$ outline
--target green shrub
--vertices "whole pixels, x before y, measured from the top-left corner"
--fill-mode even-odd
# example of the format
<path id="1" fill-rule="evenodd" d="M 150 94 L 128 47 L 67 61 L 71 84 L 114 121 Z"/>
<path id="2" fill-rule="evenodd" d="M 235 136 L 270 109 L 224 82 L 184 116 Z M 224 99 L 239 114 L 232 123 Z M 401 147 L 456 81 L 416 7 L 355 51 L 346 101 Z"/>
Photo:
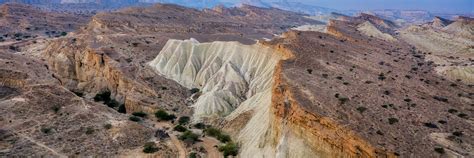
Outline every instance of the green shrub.
<path id="1" fill-rule="evenodd" d="M 112 99 L 107 102 L 105 102 L 106 105 L 111 108 L 114 108 L 119 106 L 119 102 L 118 102 L 114 99 Z"/>
<path id="2" fill-rule="evenodd" d="M 147 114 L 141 111 L 139 112 L 134 112 L 131 114 L 138 117 L 142 117 L 143 118 L 147 116 Z"/>
<path id="3" fill-rule="evenodd" d="M 155 114 L 156 118 L 158 118 L 160 120 L 164 120 L 166 121 L 173 120 L 177 117 L 176 116 L 172 114 L 168 114 L 166 111 L 162 110 L 158 110 Z"/>
<path id="4" fill-rule="evenodd" d="M 236 156 L 238 153 L 239 148 L 237 144 L 231 142 L 229 143 L 228 143 L 224 145 L 219 147 L 219 151 L 221 151 L 223 153 L 224 157 L 231 156 L 229 155 Z"/>
<path id="5" fill-rule="evenodd" d="M 231 137 L 229 135 L 225 134 L 221 134 L 217 136 L 217 139 L 223 143 L 226 143 L 231 141 Z"/>
<path id="6" fill-rule="evenodd" d="M 67 34 L 67 32 L 61 32 L 61 36 L 66 36 Z"/>
<path id="7" fill-rule="evenodd" d="M 440 154 L 444 154 L 445 152 L 444 148 L 436 147 L 438 148 L 434 148 L 434 151 Z"/>
<path id="8" fill-rule="evenodd" d="M 201 89 L 196 88 L 192 88 L 191 90 L 190 88 L 190 92 L 193 94 L 201 91 L 199 90 Z"/>
<path id="9" fill-rule="evenodd" d="M 142 120 L 138 117 L 134 116 L 130 116 L 129 119 L 130 120 L 136 122 L 138 122 Z"/>
<path id="10" fill-rule="evenodd" d="M 155 143 L 153 142 L 149 142 L 145 143 L 143 151 L 145 153 L 153 153 L 158 151 L 159 149 L 157 148 Z"/>
<path id="11" fill-rule="evenodd" d="M 124 104 L 121 104 L 118 109 L 117 111 L 120 113 L 126 113 L 126 109 Z"/>
<path id="12" fill-rule="evenodd" d="M 178 119 L 178 123 L 182 125 L 188 124 L 190 120 L 190 117 L 186 116 L 183 116 Z"/>
<path id="13" fill-rule="evenodd" d="M 220 130 L 216 128 L 211 127 L 209 128 L 208 128 L 204 130 L 205 134 L 209 136 L 216 137 L 221 134 L 221 131 Z"/>
<path id="14" fill-rule="evenodd" d="M 197 158 L 197 153 L 193 152 L 191 152 L 189 156 L 189 158 Z"/>
<path id="15" fill-rule="evenodd" d="M 198 135 L 190 131 L 187 131 L 185 132 L 181 135 L 179 137 L 180 140 L 188 142 L 193 143 L 197 141 L 199 137 Z"/>
<path id="16" fill-rule="evenodd" d="M 202 129 L 206 128 L 206 125 L 203 123 L 198 123 L 194 124 L 194 127 L 198 129 Z"/>
<path id="17" fill-rule="evenodd" d="M 187 131 L 187 128 L 181 125 L 178 125 L 174 127 L 174 130 L 179 132 L 183 132 Z"/>
<path id="18" fill-rule="evenodd" d="M 105 103 L 110 101 L 110 98 L 111 92 L 107 90 L 96 94 L 93 99 L 95 99 L 93 100 L 97 102 L 100 101 L 104 101 Z"/>
<path id="19" fill-rule="evenodd" d="M 230 136 L 223 133 L 222 132 L 221 130 L 211 127 L 209 128 L 208 128 L 204 130 L 205 134 L 209 136 L 214 137 L 223 143 L 229 142 L 231 141 L 231 137 Z"/>

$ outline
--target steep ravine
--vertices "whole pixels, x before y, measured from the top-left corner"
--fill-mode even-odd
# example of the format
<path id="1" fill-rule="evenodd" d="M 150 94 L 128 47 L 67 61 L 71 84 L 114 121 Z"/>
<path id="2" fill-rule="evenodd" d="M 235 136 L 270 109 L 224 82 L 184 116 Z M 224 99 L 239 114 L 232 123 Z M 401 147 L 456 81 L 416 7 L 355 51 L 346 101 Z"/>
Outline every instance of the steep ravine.
<path id="1" fill-rule="evenodd" d="M 247 157 L 343 157 L 374 157 L 378 156 L 387 157 L 394 157 L 393 154 L 377 149 L 347 129 L 343 128 L 329 118 L 322 117 L 304 110 L 288 85 L 280 72 L 281 62 L 292 58 L 293 54 L 280 46 L 266 46 L 259 43 L 252 45 L 245 45 L 235 42 L 222 42 L 200 43 L 194 39 L 189 40 L 169 40 L 161 52 L 149 65 L 166 77 L 175 81 L 188 88 L 197 88 L 201 90 L 201 96 L 195 101 L 193 107 L 195 108 L 194 121 L 200 121 L 208 119 L 214 120 L 222 117 L 223 123 L 219 123 L 237 139 L 241 146 L 240 157 Z"/>

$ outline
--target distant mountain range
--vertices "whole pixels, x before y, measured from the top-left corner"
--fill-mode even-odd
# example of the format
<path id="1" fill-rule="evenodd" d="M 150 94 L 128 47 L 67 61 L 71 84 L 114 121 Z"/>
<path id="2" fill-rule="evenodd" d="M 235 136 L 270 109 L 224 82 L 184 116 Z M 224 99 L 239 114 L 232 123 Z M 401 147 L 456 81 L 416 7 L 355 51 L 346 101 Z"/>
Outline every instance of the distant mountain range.
<path id="1" fill-rule="evenodd" d="M 418 24 L 427 22 L 431 20 L 436 16 L 438 16 L 449 19 L 453 19 L 456 15 L 450 14 L 433 14 L 427 11 L 421 10 L 374 10 L 366 11 L 344 10 L 339 10 L 317 6 L 315 5 L 297 2 L 290 2 L 283 0 L 276 2 L 264 2 L 260 0 L 243 0 L 236 2 L 225 2 L 221 0 L 0 0 L 0 3 L 11 2 L 15 2 L 28 4 L 45 7 L 51 9 L 66 10 L 70 9 L 75 10 L 108 10 L 131 6 L 146 6 L 155 3 L 171 3 L 199 9 L 208 8 L 212 8 L 216 6 L 224 6 L 228 7 L 237 6 L 244 4 L 266 8 L 277 8 L 290 11 L 307 14 L 315 19 L 329 19 L 333 12 L 350 16 L 354 16 L 360 13 L 365 13 L 381 17 L 382 18 L 393 21 L 399 25 L 418 23 Z M 462 15 L 465 16 L 474 16 L 472 15 Z"/>

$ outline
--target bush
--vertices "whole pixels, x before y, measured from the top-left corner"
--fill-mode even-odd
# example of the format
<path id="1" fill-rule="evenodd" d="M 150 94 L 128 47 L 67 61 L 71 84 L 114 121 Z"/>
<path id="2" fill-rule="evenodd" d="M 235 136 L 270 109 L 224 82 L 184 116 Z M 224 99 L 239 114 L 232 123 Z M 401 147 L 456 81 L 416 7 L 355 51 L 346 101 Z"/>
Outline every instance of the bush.
<path id="1" fill-rule="evenodd" d="M 117 111 L 120 113 L 126 113 L 126 109 L 124 104 L 121 104 L 118 109 Z"/>
<path id="2" fill-rule="evenodd" d="M 231 137 L 229 135 L 225 134 L 221 134 L 217 136 L 217 139 L 223 143 L 226 143 L 231 141 Z"/>
<path id="3" fill-rule="evenodd" d="M 143 151 L 145 153 L 153 153 L 158 151 L 159 149 L 157 148 L 155 143 L 153 142 L 149 142 L 145 143 Z"/>
<path id="4" fill-rule="evenodd" d="M 90 127 L 86 128 L 85 134 L 86 133 L 88 135 L 95 133 L 94 132 L 94 128 Z"/>
<path id="5" fill-rule="evenodd" d="M 187 131 L 187 128 L 181 125 L 178 125 L 174 127 L 174 130 L 179 132 L 183 132 Z"/>
<path id="6" fill-rule="evenodd" d="M 208 128 L 204 130 L 205 134 L 209 136 L 216 137 L 220 135 L 221 133 L 221 131 L 220 130 L 216 128 L 211 127 L 209 128 Z"/>
<path id="7" fill-rule="evenodd" d="M 143 118 L 147 116 L 147 114 L 141 111 L 139 112 L 134 112 L 131 114 L 138 117 L 142 117 Z"/>
<path id="8" fill-rule="evenodd" d="M 112 127 L 112 125 L 110 124 L 105 124 L 104 127 L 106 129 L 111 129 Z"/>
<path id="9" fill-rule="evenodd" d="M 193 152 L 191 152 L 189 156 L 189 158 L 197 158 L 197 153 Z"/>
<path id="10" fill-rule="evenodd" d="M 107 102 L 105 102 L 106 105 L 111 108 L 114 108 L 119 106 L 119 102 L 114 99 L 112 99 Z"/>
<path id="11" fill-rule="evenodd" d="M 56 113 L 58 113 L 61 107 L 57 105 L 56 105 L 52 107 L 52 110 Z"/>
<path id="12" fill-rule="evenodd" d="M 189 91 L 193 94 L 201 91 L 197 88 L 193 88 Z"/>
<path id="13" fill-rule="evenodd" d="M 202 129 L 206 128 L 206 125 L 203 123 L 198 123 L 194 124 L 194 127 L 198 129 Z"/>
<path id="14" fill-rule="evenodd" d="M 186 116 L 183 116 L 179 118 L 178 121 L 179 124 L 182 125 L 188 124 L 190 120 L 190 117 Z"/>
<path id="15" fill-rule="evenodd" d="M 158 110 L 155 114 L 156 118 L 159 118 L 157 119 L 166 121 L 173 120 L 177 117 L 176 116 L 172 114 L 168 114 L 166 111 L 162 110 Z"/>
<path id="16" fill-rule="evenodd" d="M 104 101 L 106 103 L 110 101 L 110 98 L 111 92 L 107 90 L 96 94 L 93 99 L 95 99 L 93 100 L 97 102 L 100 101 Z"/>
<path id="17" fill-rule="evenodd" d="M 222 131 L 218 129 L 211 127 L 204 130 L 204 132 L 209 136 L 214 137 L 223 143 L 229 142 L 231 141 L 231 137 L 229 135 L 222 133 Z"/>
<path id="18" fill-rule="evenodd" d="M 393 124 L 398 122 L 398 119 L 396 118 L 388 118 L 389 124 Z"/>
<path id="19" fill-rule="evenodd" d="M 224 145 L 225 146 L 220 146 L 219 149 L 219 151 L 223 152 L 224 157 L 231 156 L 229 155 L 236 156 L 238 153 L 239 148 L 237 144 L 231 142 Z"/>
<path id="20" fill-rule="evenodd" d="M 67 32 L 61 32 L 61 36 L 66 36 L 67 34 Z"/>
<path id="21" fill-rule="evenodd" d="M 441 154 L 444 154 L 445 152 L 444 148 L 436 147 L 438 148 L 434 148 L 434 151 Z"/>
<path id="22" fill-rule="evenodd" d="M 345 104 L 348 100 L 349 102 L 349 98 L 343 97 L 339 97 L 341 98 L 338 98 L 341 104 Z"/>
<path id="23" fill-rule="evenodd" d="M 48 134 L 52 132 L 52 130 L 53 129 L 44 127 L 39 130 L 45 134 Z"/>
<path id="24" fill-rule="evenodd" d="M 429 122 L 422 124 L 429 128 L 438 128 L 438 126 L 436 124 Z"/>
<path id="25" fill-rule="evenodd" d="M 179 137 L 180 140 L 188 142 L 193 143 L 197 141 L 199 137 L 198 135 L 190 131 L 187 131 L 185 132 L 181 135 Z"/>
<path id="26" fill-rule="evenodd" d="M 138 117 L 134 116 L 130 116 L 129 119 L 130 120 L 136 122 L 138 122 L 142 120 Z"/>
<path id="27" fill-rule="evenodd" d="M 365 107 L 358 107 L 357 110 L 361 113 L 362 113 L 368 109 Z"/>

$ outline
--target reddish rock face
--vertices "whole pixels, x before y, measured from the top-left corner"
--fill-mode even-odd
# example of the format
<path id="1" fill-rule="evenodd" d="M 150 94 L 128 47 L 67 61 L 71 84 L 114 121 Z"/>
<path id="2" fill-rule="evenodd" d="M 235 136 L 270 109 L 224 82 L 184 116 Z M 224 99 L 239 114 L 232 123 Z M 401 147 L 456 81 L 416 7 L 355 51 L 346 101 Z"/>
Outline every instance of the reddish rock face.
<path id="1" fill-rule="evenodd" d="M 363 157 L 385 157 L 417 155 L 439 156 L 435 149 L 440 147 L 454 149 L 455 153 L 469 155 L 469 142 L 473 142 L 472 138 L 462 137 L 462 143 L 457 143 L 455 148 L 450 147 L 440 140 L 449 138 L 436 138 L 441 133 L 451 133 L 455 131 L 466 131 L 472 133 L 472 125 L 468 120 L 472 114 L 469 110 L 472 99 L 472 90 L 467 84 L 449 82 L 434 72 L 432 63 L 423 60 L 423 54 L 419 54 L 416 49 L 403 42 L 387 42 L 363 36 L 354 30 L 354 23 L 348 22 L 334 21 L 328 30 L 331 35 L 313 32 L 290 32 L 283 38 L 274 40 L 266 44 L 282 47 L 293 54 L 293 58 L 282 61 L 276 72 L 272 107 L 276 120 L 283 120 L 275 125 L 289 126 L 303 137 L 313 139 L 306 139 L 308 144 L 312 144 L 316 151 L 334 156 L 332 151 L 342 151 L 343 155 L 348 156 L 363 155 Z M 448 111 L 453 109 L 462 109 L 469 117 L 460 117 Z"/>

